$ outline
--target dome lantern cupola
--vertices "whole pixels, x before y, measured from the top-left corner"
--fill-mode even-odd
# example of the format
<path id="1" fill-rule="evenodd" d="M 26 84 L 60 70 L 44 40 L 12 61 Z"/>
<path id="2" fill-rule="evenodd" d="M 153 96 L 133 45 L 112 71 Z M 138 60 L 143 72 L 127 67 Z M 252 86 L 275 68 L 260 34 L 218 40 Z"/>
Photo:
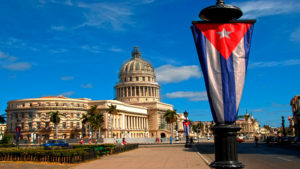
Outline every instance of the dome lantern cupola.
<path id="1" fill-rule="evenodd" d="M 132 59 L 141 58 L 141 53 L 139 47 L 135 46 L 132 50 Z"/>

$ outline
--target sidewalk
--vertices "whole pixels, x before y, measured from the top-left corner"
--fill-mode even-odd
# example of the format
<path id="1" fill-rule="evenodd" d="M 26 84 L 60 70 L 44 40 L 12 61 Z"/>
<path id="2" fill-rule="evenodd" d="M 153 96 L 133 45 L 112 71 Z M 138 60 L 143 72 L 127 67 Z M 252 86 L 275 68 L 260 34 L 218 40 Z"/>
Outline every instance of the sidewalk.
<path id="1" fill-rule="evenodd" d="M 210 169 L 201 158 L 197 152 L 194 152 L 190 149 L 186 149 L 183 144 L 177 144 L 173 145 L 167 144 L 169 145 L 141 145 L 138 149 L 127 152 L 122 153 L 115 155 L 107 156 L 103 158 L 93 161 L 77 165 L 70 169 L 92 169 L 97 168 L 114 169 L 118 168 L 119 169 L 171 169 Z"/>

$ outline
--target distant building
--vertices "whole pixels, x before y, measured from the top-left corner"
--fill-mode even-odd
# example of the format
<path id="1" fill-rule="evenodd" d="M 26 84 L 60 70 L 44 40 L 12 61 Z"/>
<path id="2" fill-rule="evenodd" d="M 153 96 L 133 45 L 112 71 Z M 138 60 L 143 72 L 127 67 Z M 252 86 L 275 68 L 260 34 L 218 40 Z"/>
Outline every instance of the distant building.
<path id="1" fill-rule="evenodd" d="M 292 108 L 293 116 L 292 120 L 294 124 L 295 134 L 296 136 L 300 137 L 300 95 L 296 95 L 296 96 L 292 98 L 290 104 Z"/>
<path id="2" fill-rule="evenodd" d="M 101 136 L 108 138 L 116 137 L 117 138 L 170 137 L 171 125 L 167 124 L 163 116 L 167 110 L 173 110 L 173 105 L 160 102 L 160 87 L 156 80 L 153 66 L 148 62 L 141 58 L 141 54 L 138 48 L 134 47 L 132 51 L 132 58 L 122 66 L 119 75 L 119 82 L 115 85 L 116 95 L 115 100 L 105 100 L 77 99 L 66 98 L 62 96 L 34 98 L 30 99 L 24 99 L 9 101 L 7 107 L 7 132 L 15 136 L 15 130 L 17 126 L 21 127 L 21 139 L 29 140 L 42 139 L 50 139 L 55 138 L 55 133 L 54 124 L 50 122 L 50 112 L 58 111 L 61 115 L 61 121 L 58 126 L 58 138 L 65 138 L 63 139 L 73 138 L 90 137 L 91 133 L 88 126 L 82 124 L 82 115 L 86 113 L 91 106 L 97 105 L 97 109 L 104 115 L 104 123 L 101 129 Z M 111 115 L 106 111 L 110 105 L 116 105 L 117 110 L 119 111 L 118 115 Z M 183 115 L 179 114 L 180 118 L 176 124 L 181 124 L 184 119 Z M 178 125 L 179 132 L 183 132 L 183 125 Z M 99 133 L 96 133 L 97 137 L 100 137 Z"/>
<path id="3" fill-rule="evenodd" d="M 248 113 L 247 113 L 243 116 L 239 116 L 241 117 L 237 120 L 236 120 L 235 124 L 237 127 L 241 127 L 241 130 L 237 132 L 239 136 L 243 136 L 250 139 L 254 138 L 254 136 L 256 136 L 260 135 L 260 130 L 259 123 L 253 116 Z"/>
<path id="4" fill-rule="evenodd" d="M 260 136 L 261 134 L 259 123 L 253 116 L 248 113 L 247 112 L 244 116 L 240 116 L 238 120 L 236 120 L 235 124 L 237 127 L 241 127 L 241 130 L 237 132 L 239 136 L 243 136 L 250 139 L 254 138 L 254 136 Z M 198 132 L 194 132 L 193 130 L 192 134 L 193 136 L 204 137 L 209 137 L 213 136 L 213 133 L 212 128 L 215 124 L 213 121 L 197 121 L 193 123 L 196 125 L 200 122 L 204 125 L 203 126 L 202 129 Z M 268 131 L 264 131 L 262 132 L 266 132 Z"/>

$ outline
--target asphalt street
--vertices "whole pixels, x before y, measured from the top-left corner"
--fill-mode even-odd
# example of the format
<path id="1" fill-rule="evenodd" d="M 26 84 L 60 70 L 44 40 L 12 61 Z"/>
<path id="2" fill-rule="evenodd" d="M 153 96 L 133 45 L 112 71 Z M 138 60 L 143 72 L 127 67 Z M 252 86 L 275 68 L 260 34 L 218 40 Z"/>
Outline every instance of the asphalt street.
<path id="1" fill-rule="evenodd" d="M 268 145 L 262 142 L 257 148 L 254 143 L 240 143 L 238 145 L 239 161 L 246 165 L 246 169 L 300 169 L 300 144 L 282 145 L 274 144 Z M 200 143 L 195 146 L 201 154 L 210 162 L 214 161 L 214 147 L 213 143 Z"/>

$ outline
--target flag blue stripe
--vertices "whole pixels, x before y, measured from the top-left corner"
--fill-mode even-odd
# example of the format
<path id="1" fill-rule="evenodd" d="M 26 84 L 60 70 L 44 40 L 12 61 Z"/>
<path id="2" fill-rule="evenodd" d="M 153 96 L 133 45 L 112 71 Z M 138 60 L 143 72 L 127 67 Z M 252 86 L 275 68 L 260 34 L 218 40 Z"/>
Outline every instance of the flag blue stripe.
<path id="1" fill-rule="evenodd" d="M 252 35 L 254 27 L 254 24 L 252 24 L 246 33 L 244 37 L 244 44 L 245 54 L 245 58 L 246 70 L 244 71 L 247 71 L 248 62 L 250 50 Z"/>
<path id="2" fill-rule="evenodd" d="M 195 25 L 193 25 L 192 30 L 196 47 L 198 54 L 199 59 L 205 82 L 207 93 L 208 99 L 210 103 L 210 105 L 209 103 L 211 109 L 213 118 L 215 122 L 217 122 L 216 113 L 212 103 L 212 99 L 209 92 L 209 82 L 208 78 L 207 61 L 206 40 L 205 36 L 202 33 Z"/>
<path id="3" fill-rule="evenodd" d="M 220 53 L 220 58 L 222 78 L 222 82 L 219 83 L 222 84 L 223 95 L 224 113 L 224 120 L 226 124 L 228 123 L 232 123 L 235 121 L 237 113 L 236 112 L 236 100 L 235 81 L 234 68 L 233 61 L 233 57 L 231 56 L 226 60 Z"/>

